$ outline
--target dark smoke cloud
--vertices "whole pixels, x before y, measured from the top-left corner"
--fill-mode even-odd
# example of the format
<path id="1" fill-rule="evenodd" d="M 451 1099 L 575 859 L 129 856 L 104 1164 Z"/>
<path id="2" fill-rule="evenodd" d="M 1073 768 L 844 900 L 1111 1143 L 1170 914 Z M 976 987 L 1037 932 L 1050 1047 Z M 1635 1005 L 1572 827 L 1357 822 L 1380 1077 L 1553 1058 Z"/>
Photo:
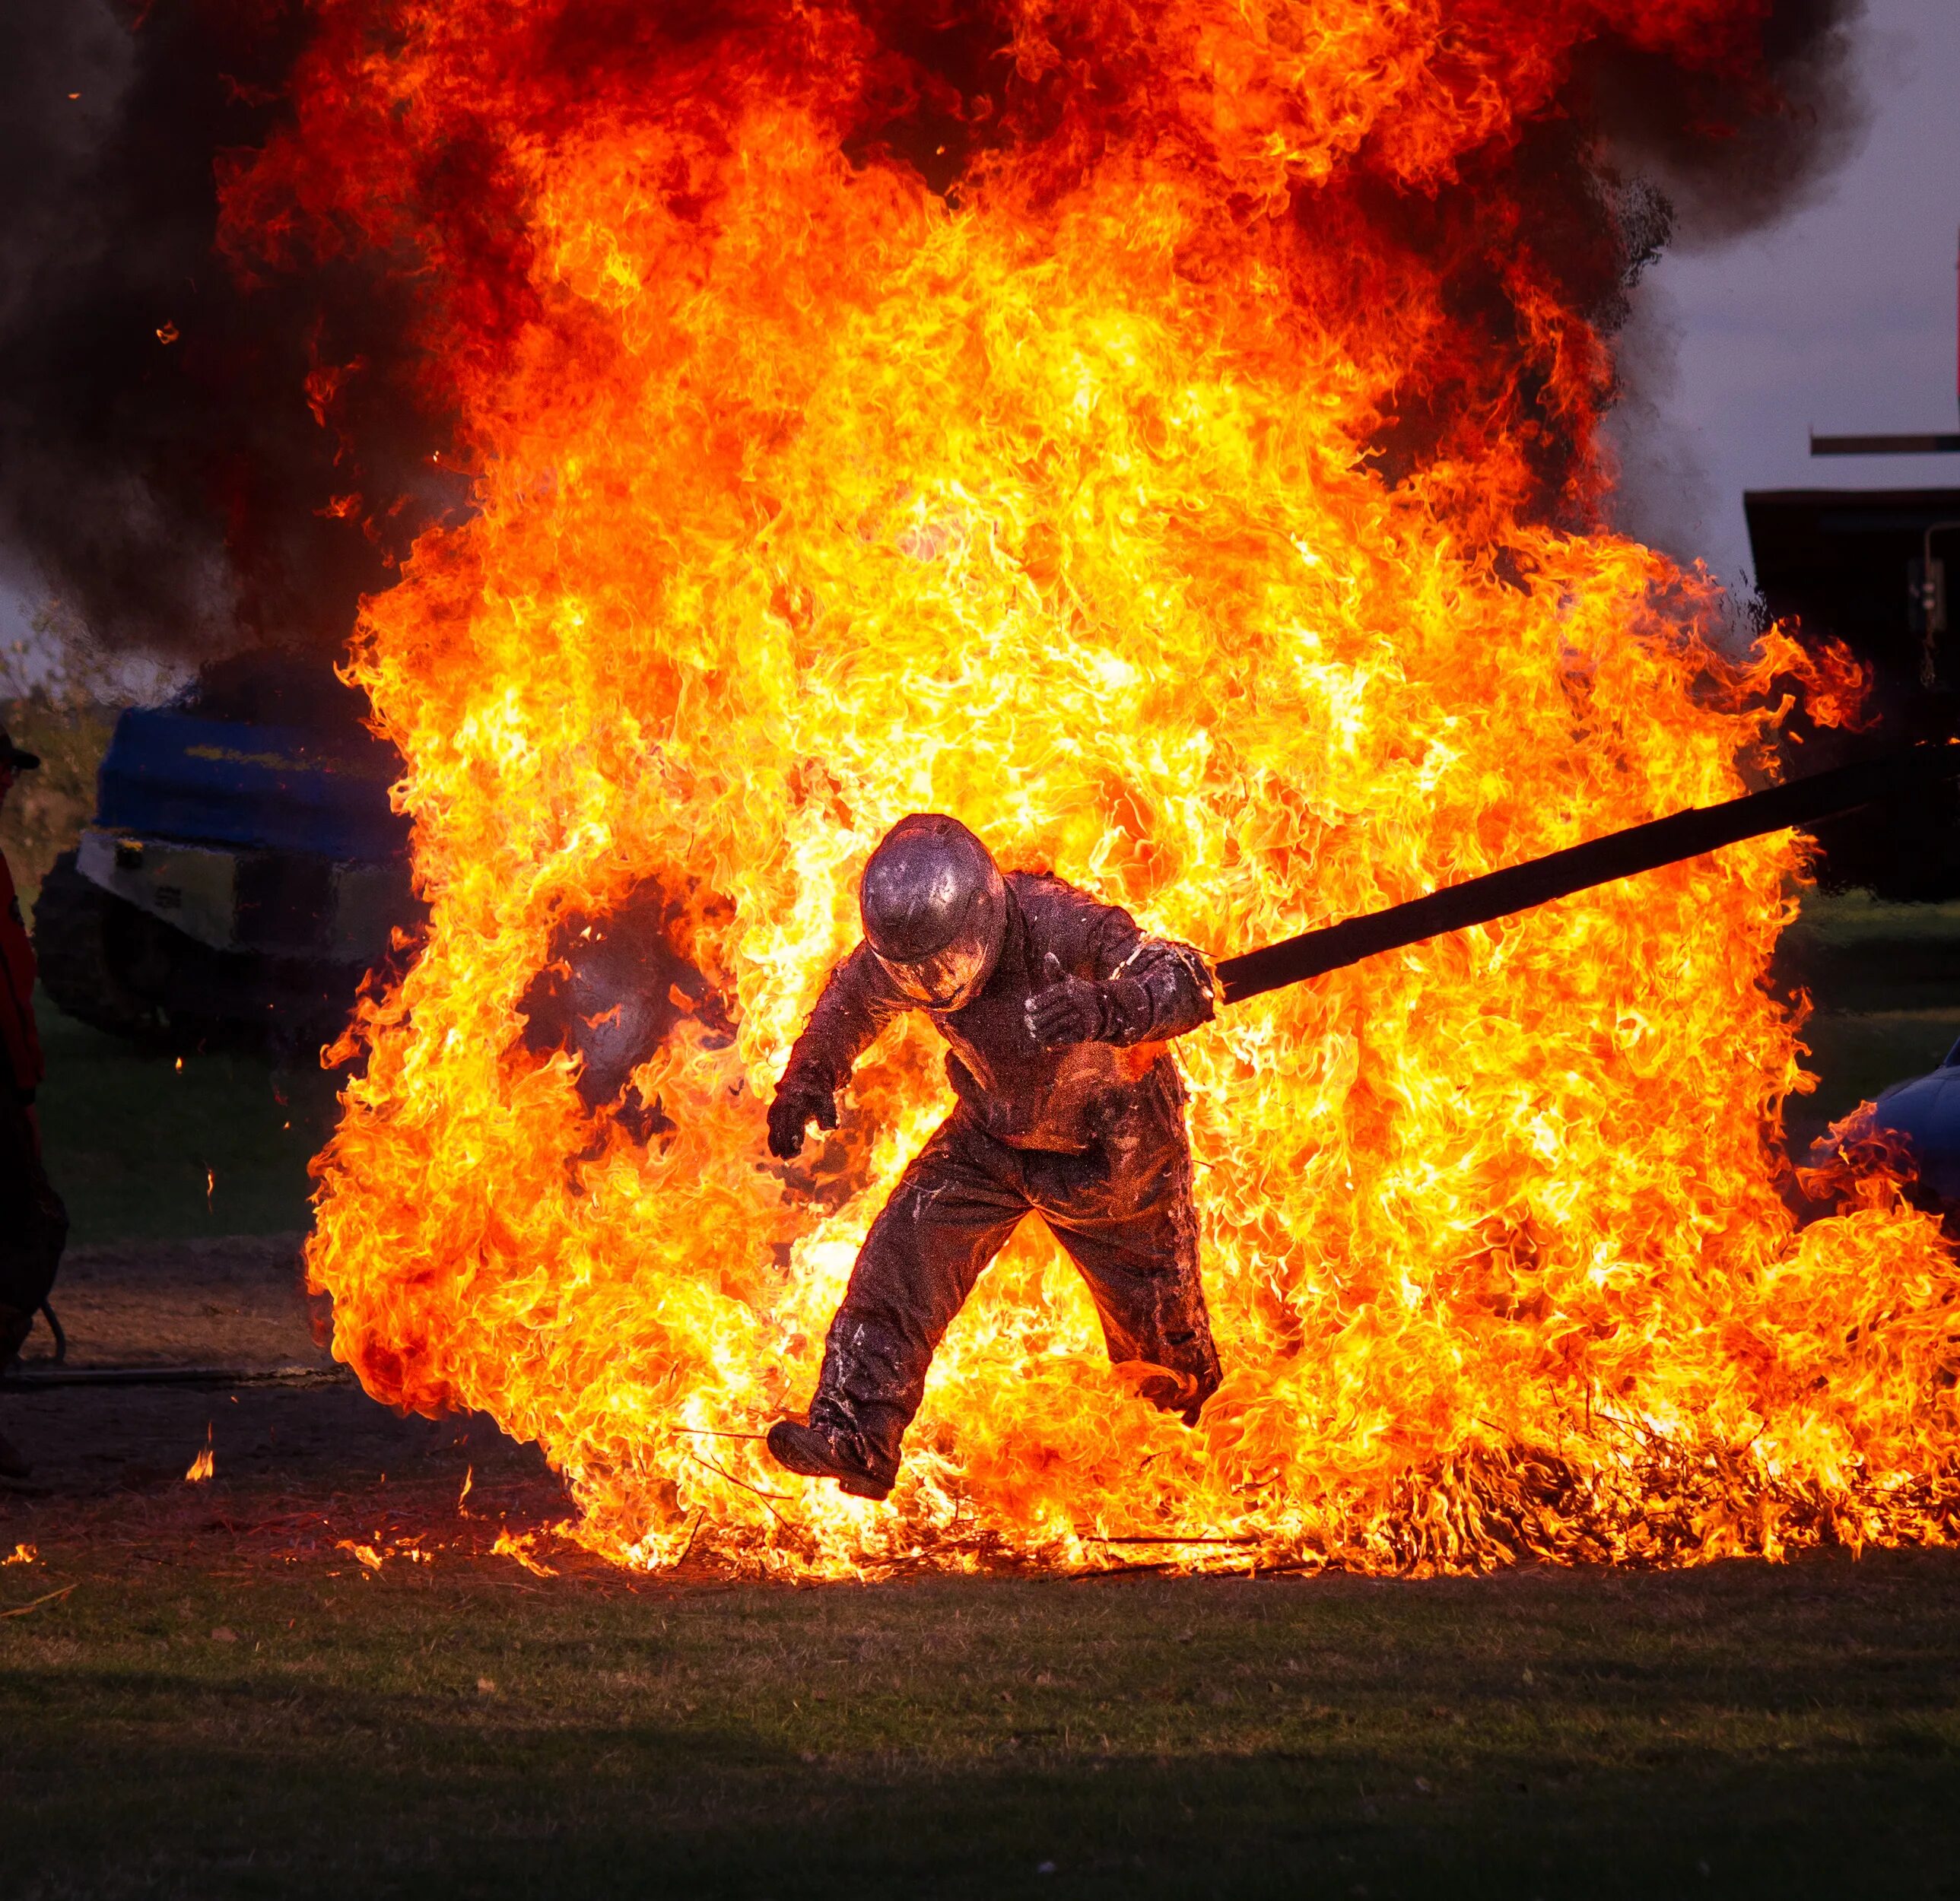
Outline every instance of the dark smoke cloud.
<path id="1" fill-rule="evenodd" d="M 1690 251 L 1716 246 L 1785 218 L 1822 195 L 1868 133 L 1873 108 L 1858 54 L 1866 0 L 1781 0 L 1768 24 L 1768 86 L 1756 100 L 1737 102 L 1702 81 L 1622 48 L 1608 52 L 1582 74 L 1583 106 L 1600 127 L 1600 170 L 1618 189 L 1647 193 L 1646 217 L 1662 218 L 1670 246 Z M 1615 527 L 1687 564 L 1705 553 L 1705 523 L 1716 498 L 1691 437 L 1666 412 L 1678 380 L 1678 335 L 1667 301 L 1648 292 L 1631 303 L 1618 329 L 1617 403 L 1607 426 L 1619 475 L 1609 511 Z M 1738 634 L 1748 634 L 1750 602 L 1742 602 Z"/>
<path id="2" fill-rule="evenodd" d="M 1599 129 L 1602 159 L 1609 172 L 1643 177 L 1665 195 L 1673 211 L 1673 241 L 1687 248 L 1719 243 L 1777 221 L 1812 198 L 1857 148 L 1869 126 L 1871 105 L 1860 68 L 1858 28 L 1866 13 L 1866 0 L 1774 0 L 1764 28 L 1764 83 L 1745 95 L 1714 79 L 1621 46 L 1603 46 L 1578 75 L 1574 104 Z"/>
<path id="3" fill-rule="evenodd" d="M 1513 386 L 1512 365 L 1529 358 L 1527 316 L 1514 305 L 1509 285 L 1519 259 L 1607 339 L 1624 339 L 1644 272 L 1670 245 L 1716 243 L 1775 221 L 1815 193 L 1862 138 L 1869 114 L 1856 56 L 1856 30 L 1866 0 L 1771 0 L 1761 29 L 1764 57 L 1757 78 L 1744 85 L 1717 69 L 1697 70 L 1608 36 L 1583 51 L 1553 112 L 1523 129 L 1515 145 L 1480 155 L 1435 200 L 1403 204 L 1375 216 L 1442 262 L 1453 313 L 1481 342 L 1467 361 L 1413 364 L 1376 446 L 1390 480 L 1448 450 L 1459 418 L 1498 414 L 1508 402 L 1532 424 L 1535 513 L 1580 531 L 1605 514 L 1637 532 L 1652 527 L 1671 552 L 1691 556 L 1692 530 L 1678 490 L 1663 507 L 1660 489 L 1685 471 L 1680 443 L 1643 440 L 1674 373 L 1664 320 L 1637 326 L 1604 399 L 1621 472 L 1635 483 L 1616 497 L 1597 492 L 1584 447 L 1585 423 L 1540 399 L 1528 372 Z M 1513 203 L 1522 212 L 1514 230 L 1494 230 L 1488 207 Z"/>
<path id="4" fill-rule="evenodd" d="M 377 273 L 349 265 L 301 284 L 245 289 L 215 253 L 217 160 L 226 150 L 258 145 L 278 121 L 285 78 L 308 29 L 303 9 L 251 0 L 176 0 L 140 14 L 103 0 L 11 0 L 0 15 L 0 148 L 12 188 L 0 247 L 0 538 L 30 558 L 47 587 L 103 644 L 194 659 L 254 639 L 329 644 L 345 637 L 359 592 L 384 584 L 410 533 L 446 498 L 423 471 L 437 428 L 418 412 L 390 294 Z M 308 398 L 309 372 L 359 360 L 322 424 Z M 358 494 L 394 510 L 377 532 L 345 498 Z"/>
<path id="5" fill-rule="evenodd" d="M 335 647 L 346 636 L 360 593 L 385 585 L 416 529 L 463 504 L 462 486 L 432 459 L 447 437 L 438 378 L 412 353 L 419 326 L 409 275 L 329 246 L 301 266 L 241 278 L 216 254 L 218 168 L 264 144 L 285 121 L 285 87 L 313 23 L 301 0 L 170 0 L 139 14 L 117 0 L 11 0 L 0 12 L 0 159 L 14 189 L 0 234 L 0 544 L 30 556 L 49 586 L 103 644 L 196 658 L 256 638 Z M 1399 195 L 1360 174 L 1338 186 L 1314 215 L 1398 229 L 1412 254 L 1443 264 L 1456 311 L 1481 339 L 1483 360 L 1412 366 L 1395 421 L 1377 447 L 1390 478 L 1447 448 L 1453 419 L 1491 413 L 1516 359 L 1521 326 L 1501 269 L 1505 245 L 1527 246 L 1545 281 L 1607 331 L 1624 323 L 1631 285 L 1668 237 L 1710 243 L 1766 221 L 1803 198 L 1854 143 L 1863 119 L 1852 38 L 1863 0 L 1772 0 L 1767 79 L 1751 93 L 1621 44 L 1599 44 L 1579 65 L 1557 112 L 1467 167 L 1460 183 L 1433 198 Z M 1008 54 L 1010 8 L 943 0 L 859 0 L 886 52 L 870 78 L 855 158 L 916 165 L 934 189 L 952 189 L 992 138 L 1041 138 L 1068 119 L 1065 72 L 1017 100 Z M 571 0 L 558 15 L 557 53 L 611 69 L 648 34 L 707 29 L 722 10 L 622 0 Z M 1579 437 L 1548 408 L 1542 435 L 1543 512 L 1583 523 L 1570 479 Z M 505 264 L 486 224 L 474 292 L 491 297 Z M 1525 208 L 1521 229 L 1500 238 L 1482 208 L 1502 194 Z M 460 194 L 495 223 L 495 194 L 473 188 Z"/>

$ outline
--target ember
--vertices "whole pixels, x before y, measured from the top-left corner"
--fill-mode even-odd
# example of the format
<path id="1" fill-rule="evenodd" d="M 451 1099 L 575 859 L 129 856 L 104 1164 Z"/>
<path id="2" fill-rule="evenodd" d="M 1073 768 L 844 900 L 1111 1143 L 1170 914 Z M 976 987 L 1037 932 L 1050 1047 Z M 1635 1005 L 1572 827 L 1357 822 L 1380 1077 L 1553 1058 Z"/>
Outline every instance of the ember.
<path id="1" fill-rule="evenodd" d="M 540 1578 L 549 1578 L 558 1575 L 555 1568 L 544 1563 L 536 1556 L 536 1535 L 530 1533 L 514 1534 L 501 1530 L 492 1547 L 492 1554 L 510 1556 L 524 1569 Z"/>
<path id="2" fill-rule="evenodd" d="M 430 932 L 415 965 L 356 1025 L 368 1061 L 326 1156 L 310 1273 L 334 1297 L 337 1351 L 389 1402 L 487 1410 L 563 1471 L 593 1550 L 649 1567 L 693 1553 L 807 1575 L 903 1562 L 1079 1562 L 1141 1540 L 1192 1562 L 1472 1567 L 1525 1556 L 1680 1562 L 1809 1543 L 1952 1537 L 1960 1279 L 1933 1224 L 1892 1193 L 1799 1229 L 1777 1142 L 1781 1103 L 1803 1084 L 1798 1020 L 1761 982 L 1802 879 L 1800 843 L 1763 838 L 1246 1003 L 1184 1041 L 1208 1290 L 1226 1377 L 1195 1434 L 1137 1404 L 1107 1366 L 1088 1299 L 1044 1232 L 1025 1226 L 948 1335 L 888 1505 L 781 1482 L 756 1435 L 812 1388 L 823 1326 L 870 1217 L 948 1102 L 929 1034 L 904 1030 L 866 1058 L 840 1129 L 804 1166 L 768 1162 L 762 1108 L 822 974 L 853 940 L 855 873 L 902 813 L 955 814 L 1009 867 L 1049 866 L 1164 934 L 1227 955 L 1744 788 L 1762 771 L 1793 679 L 1821 720 L 1856 697 L 1780 632 L 1735 658 L 1712 586 L 1598 525 L 1607 478 L 1594 436 L 1613 366 L 1592 313 L 1635 244 L 1607 217 L 1610 270 L 1562 272 L 1541 234 L 1602 192 L 1566 122 L 1574 73 L 1602 33 L 1760 105 L 1759 5 L 1175 0 L 972 10 L 973 71 L 955 84 L 883 42 L 869 8 L 759 7 L 666 37 L 658 10 L 449 4 L 324 8 L 291 134 L 232 181 L 233 241 L 278 253 L 359 237 L 418 260 L 426 345 L 476 475 L 476 514 L 423 538 L 398 586 L 368 603 L 353 668 L 403 753 Z M 659 994 L 617 993 L 628 966 L 658 973 Z"/>

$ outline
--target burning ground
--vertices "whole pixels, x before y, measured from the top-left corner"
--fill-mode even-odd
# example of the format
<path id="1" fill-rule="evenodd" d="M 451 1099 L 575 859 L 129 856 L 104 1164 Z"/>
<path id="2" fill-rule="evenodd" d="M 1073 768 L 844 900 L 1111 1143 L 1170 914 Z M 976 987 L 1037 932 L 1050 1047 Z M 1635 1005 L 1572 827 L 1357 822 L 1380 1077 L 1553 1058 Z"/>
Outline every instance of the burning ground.
<path id="1" fill-rule="evenodd" d="M 1028 1887 L 1099 1895 L 1491 1893 L 1943 1893 L 1959 1843 L 1960 1626 L 1952 1552 L 1834 1553 L 1668 1572 L 1529 1566 L 1478 1580 L 1169 1577 L 1150 1548 L 1107 1547 L 1093 1575 L 892 1581 L 877 1589 L 737 1584 L 700 1553 L 655 1578 L 630 1573 L 552 1533 L 571 1503 L 533 1448 L 512 1445 L 488 1419 L 398 1417 L 339 1379 L 262 1378 L 313 1353 L 294 1238 L 94 1243 L 79 1252 L 65 1299 L 72 1365 L 161 1361 L 258 1368 L 259 1383 L 51 1386 L 39 1338 L 26 1385 L 0 1391 L 0 1419 L 39 1461 L 34 1484 L 0 1486 L 0 1796 L 11 1826 L 5 1886 L 23 1896 L 453 1895 L 998 1894 Z"/>

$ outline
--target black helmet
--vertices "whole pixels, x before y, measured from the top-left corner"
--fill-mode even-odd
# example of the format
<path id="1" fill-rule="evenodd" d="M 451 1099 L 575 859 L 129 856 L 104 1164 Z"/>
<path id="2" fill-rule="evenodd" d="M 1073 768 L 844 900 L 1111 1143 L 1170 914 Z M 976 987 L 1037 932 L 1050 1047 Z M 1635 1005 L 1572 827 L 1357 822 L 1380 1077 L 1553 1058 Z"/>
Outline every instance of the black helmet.
<path id="1" fill-rule="evenodd" d="M 860 880 L 860 908 L 866 939 L 900 990 L 915 1002 L 941 1009 L 956 1009 L 971 999 L 992 974 L 1005 933 L 1007 895 L 1004 881 L 981 840 L 956 819 L 939 814 L 914 814 L 899 821 L 874 850 Z"/>

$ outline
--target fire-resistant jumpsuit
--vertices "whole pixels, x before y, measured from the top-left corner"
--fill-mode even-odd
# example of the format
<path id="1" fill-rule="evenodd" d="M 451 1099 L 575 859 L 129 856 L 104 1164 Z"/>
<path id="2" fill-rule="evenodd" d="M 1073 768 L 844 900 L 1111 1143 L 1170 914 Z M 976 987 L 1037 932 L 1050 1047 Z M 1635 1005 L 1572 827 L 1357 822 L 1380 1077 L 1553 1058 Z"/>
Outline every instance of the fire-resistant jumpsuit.
<path id="1" fill-rule="evenodd" d="M 867 944 L 836 965 L 784 1073 L 781 1093 L 835 1093 L 848 1079 L 856 1059 L 897 1013 L 924 1006 L 950 1044 L 947 1069 L 959 1102 L 912 1162 L 869 1232 L 829 1334 L 810 1423 L 856 1444 L 868 1469 L 889 1474 L 920 1399 L 933 1353 L 979 1275 L 1029 1212 L 1040 1214 L 1086 1280 L 1099 1311 L 1112 1362 L 1136 1364 L 1143 1395 L 1192 1419 L 1220 1377 L 1199 1277 L 1198 1241 L 1182 1082 L 1164 1043 L 1213 1016 L 1211 978 L 1201 958 L 1188 946 L 1145 936 L 1129 915 L 1048 875 L 1009 873 L 1005 930 L 998 963 L 978 996 L 950 1011 L 918 1005 L 901 993 Z M 1055 982 L 1055 964 L 1062 974 L 1100 983 L 1103 1020 L 1099 1039 L 1051 1050 L 1033 1041 L 1025 1012 L 1028 1000 Z"/>

